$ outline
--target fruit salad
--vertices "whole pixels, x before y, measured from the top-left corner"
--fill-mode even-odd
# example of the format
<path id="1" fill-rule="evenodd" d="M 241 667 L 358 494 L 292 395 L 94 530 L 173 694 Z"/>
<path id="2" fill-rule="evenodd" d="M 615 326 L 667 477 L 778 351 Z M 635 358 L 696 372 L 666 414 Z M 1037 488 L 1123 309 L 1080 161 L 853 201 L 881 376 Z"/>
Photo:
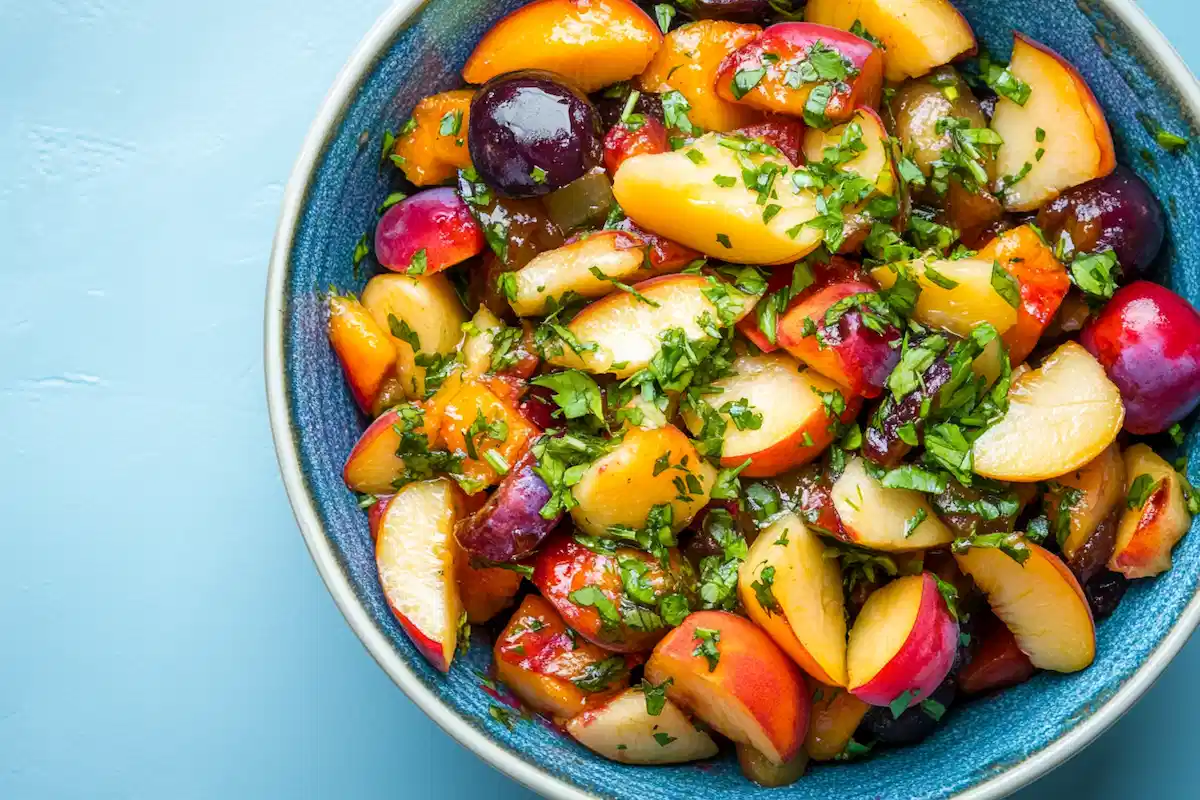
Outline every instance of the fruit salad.
<path id="1" fill-rule="evenodd" d="M 375 225 L 353 250 L 361 292 L 328 294 L 329 338 L 366 425 L 346 460 L 343 479 L 366 513 L 382 588 L 401 627 L 433 667 L 449 672 L 473 625 L 494 648 L 488 691 L 504 693 L 602 757 L 627 764 L 691 763 L 734 749 L 747 779 L 773 787 L 800 780 L 811 762 L 854 761 L 879 748 L 916 743 L 953 720 L 955 706 L 1048 672 L 1084 671 L 1096 656 L 1095 626 L 1116 609 L 1128 584 L 1164 573 L 1200 504 L 1179 455 L 1185 419 L 1200 402 L 1200 315 L 1184 298 L 1148 279 L 1164 240 L 1165 215 L 1149 186 L 1116 160 L 1112 135 L 1086 80 L 1063 56 L 1018 32 L 1007 64 L 992 59 L 948 0 L 810 0 L 802 11 L 783 0 L 692 0 L 641 7 L 630 0 L 535 0 L 503 18 L 482 38 L 462 70 L 463 87 L 424 98 L 401 129 L 383 134 L 380 168 L 392 181 Z M 1159 128 L 1160 161 L 1189 143 Z M 495 706 L 496 724 L 516 724 L 511 708 Z"/>

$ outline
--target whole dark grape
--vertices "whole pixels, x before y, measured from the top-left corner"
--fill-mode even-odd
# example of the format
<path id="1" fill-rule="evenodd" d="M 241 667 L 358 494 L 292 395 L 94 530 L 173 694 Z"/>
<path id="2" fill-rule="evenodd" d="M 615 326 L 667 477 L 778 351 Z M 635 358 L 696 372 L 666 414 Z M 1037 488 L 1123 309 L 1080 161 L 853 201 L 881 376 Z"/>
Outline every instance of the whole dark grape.
<path id="1" fill-rule="evenodd" d="M 567 185 L 600 163 L 602 155 L 602 136 L 598 114 L 586 96 L 551 72 L 528 70 L 502 75 L 485 84 L 472 100 L 468 136 L 468 147 L 474 167 L 484 182 L 508 197 L 525 198 L 541 196 Z"/>

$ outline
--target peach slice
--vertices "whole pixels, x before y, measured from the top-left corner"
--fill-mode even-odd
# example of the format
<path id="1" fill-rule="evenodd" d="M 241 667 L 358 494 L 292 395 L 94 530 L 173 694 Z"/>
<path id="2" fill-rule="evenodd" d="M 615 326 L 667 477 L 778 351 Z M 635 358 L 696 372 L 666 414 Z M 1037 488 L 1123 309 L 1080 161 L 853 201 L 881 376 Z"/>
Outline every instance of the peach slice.
<path id="1" fill-rule="evenodd" d="M 649 714 L 647 696 L 639 689 L 631 688 L 602 705 L 579 714 L 567 723 L 566 730 L 574 738 L 593 752 L 616 762 L 630 764 L 675 764 L 710 758 L 718 753 L 718 746 L 707 733 L 697 728 L 675 704 L 666 699 L 656 715 Z"/>
<path id="2" fill-rule="evenodd" d="M 824 685 L 810 680 L 808 685 L 812 691 L 812 711 L 809 728 L 804 747 L 814 761 L 833 761 L 843 753 L 870 706 L 842 688 Z"/>
<path id="3" fill-rule="evenodd" d="M 453 525 L 462 512 L 459 490 L 450 480 L 442 478 L 406 485 L 389 500 L 380 520 L 376 550 L 376 560 L 380 582 L 392 611 L 418 650 L 441 672 L 448 671 L 455 652 L 458 627 L 462 611 L 455 574 L 456 555 L 460 552 L 453 542 Z"/>
<path id="4" fill-rule="evenodd" d="M 985 594 L 993 611 L 1013 633 L 1019 646 L 1035 667 L 1060 672 L 1075 672 L 1091 665 L 1095 650 L 1095 633 L 1091 613 L 1083 592 L 1071 571 L 1058 557 L 1032 542 L 1025 542 L 1031 553 L 1022 565 L 998 549 L 973 547 L 955 557 L 959 566 Z"/>
<path id="5" fill-rule="evenodd" d="M 700 456 L 689 438 L 672 424 L 654 429 L 630 428 L 616 447 L 590 464 L 572 491 L 578 505 L 570 511 L 573 520 L 580 529 L 592 535 L 605 536 L 610 526 L 621 525 L 636 529 L 645 527 L 648 515 L 656 505 L 668 504 L 672 514 L 671 530 L 678 531 L 685 527 L 707 503 L 717 471 Z M 665 462 L 669 468 L 660 469 Z"/>
<path id="6" fill-rule="evenodd" d="M 753 746 L 774 764 L 784 764 L 800 752 L 808 724 L 810 701 L 801 672 L 764 632 L 744 618 L 722 611 L 704 611 L 691 614 L 656 646 L 645 668 L 646 680 L 659 685 L 670 679 L 667 697 L 731 740 Z"/>
<path id="7" fill-rule="evenodd" d="M 814 89 L 822 85 L 830 90 L 829 98 L 819 109 L 819 116 L 835 123 L 848 120 L 857 106 L 878 106 L 881 94 L 884 58 L 881 51 L 869 42 L 839 29 L 807 22 L 784 22 L 767 27 L 758 38 L 725 58 L 715 81 L 717 92 L 724 100 L 741 102 L 760 110 L 802 117 L 809 111 L 806 106 Z M 827 60 L 831 60 L 830 50 L 836 52 L 845 68 L 843 78 L 822 80 L 820 70 L 814 67 L 814 53 Z"/>
<path id="8" fill-rule="evenodd" d="M 463 454 L 462 473 L 476 489 L 471 494 L 498 483 L 520 456 L 529 442 L 541 432 L 520 414 L 514 405 L 500 398 L 483 383 L 475 380 L 467 380 L 447 404 L 441 418 L 441 440 L 450 452 Z"/>
<path id="9" fill-rule="evenodd" d="M 721 145 L 721 141 L 736 145 L 742 139 L 709 133 L 680 150 L 660 154 L 636 156 L 624 162 L 615 175 L 613 192 L 622 208 L 638 225 L 710 256 L 734 263 L 757 264 L 777 264 L 794 261 L 815 249 L 823 237 L 822 230 L 806 224 L 817 217 L 815 192 L 795 190 L 784 176 L 777 179 L 778 188 L 760 205 L 760 194 L 746 185 L 740 156 L 760 170 L 792 170 L 785 156 L 744 152 Z"/>
<path id="10" fill-rule="evenodd" d="M 404 391 L 410 398 L 423 399 L 426 393 L 425 382 L 426 367 L 417 365 L 416 354 L 447 356 L 454 352 L 462 336 L 462 326 L 468 319 L 452 284 L 444 275 L 412 276 L 397 274 L 381 274 L 372 278 L 362 292 L 362 302 L 381 329 L 390 331 L 397 353 L 397 372 Z M 397 337 L 402 323 L 405 329 L 403 337 Z"/>
<path id="11" fill-rule="evenodd" d="M 501 74 L 526 69 L 548 70 L 564 76 L 585 93 L 634 77 L 644 70 L 662 44 L 663 37 L 654 21 L 631 0 L 537 0 L 510 13 L 489 29 L 472 53 L 462 71 L 466 83 L 481 84 Z"/>
<path id="12" fill-rule="evenodd" d="M 515 273 L 515 297 L 509 300 L 514 311 L 521 316 L 535 316 L 544 314 L 551 299 L 556 301 L 572 291 L 586 298 L 598 298 L 615 291 L 614 281 L 633 283 L 652 277 L 659 271 L 646 266 L 646 243 L 630 233 L 612 230 L 588 234 L 559 248 L 541 253 Z M 678 268 L 670 263 L 667 270 Z"/>
<path id="13" fill-rule="evenodd" d="M 396 139 L 392 152 L 408 180 L 417 186 L 437 185 L 455 177 L 457 171 L 472 166 L 466 140 L 470 117 L 470 103 L 475 92 L 472 88 L 441 93 L 424 98 L 415 106 L 405 131 Z"/>
<path id="14" fill-rule="evenodd" d="M 997 103 L 991 125 L 1004 141 L 997 151 L 997 191 L 1008 211 L 1033 211 L 1066 189 L 1109 174 L 1116 166 L 1113 140 L 1102 110 L 1083 77 L 1068 61 L 1044 45 L 1017 32 L 1009 69 L 1014 76 L 1028 84 L 1031 91 L 1024 106 L 1002 96 Z"/>
<path id="15" fill-rule="evenodd" d="M 749 459 L 751 463 L 740 472 L 743 477 L 771 477 L 813 460 L 834 440 L 835 420 L 852 421 L 861 407 L 861 398 L 852 397 L 841 414 L 830 415 L 821 398 L 839 390 L 837 384 L 811 370 L 807 370 L 789 355 L 777 353 L 769 355 L 741 355 L 732 364 L 732 374 L 713 383 L 720 393 L 702 395 L 702 401 L 719 410 L 730 404 L 746 404 L 752 413 L 762 415 L 758 427 L 739 428 L 736 419 L 730 419 L 723 436 L 721 463 L 722 467 L 737 467 Z M 694 412 L 686 411 L 683 417 L 693 435 L 699 435 L 704 423 Z"/>
<path id="16" fill-rule="evenodd" d="M 366 309 L 355 297 L 332 294 L 328 297 L 330 343 L 336 353 L 356 402 L 364 413 L 370 414 L 385 381 L 392 373 L 397 357 L 396 350 L 387 332 L 379 327 Z"/>
<path id="17" fill-rule="evenodd" d="M 401 434 L 397 428 L 403 428 L 402 419 L 398 411 L 392 410 L 385 413 L 371 423 L 357 441 L 348 456 L 343 469 L 343 480 L 348 488 L 356 492 L 379 495 L 387 494 L 393 491 L 393 481 L 404 474 L 404 462 L 396 453 L 401 443 Z"/>
<path id="18" fill-rule="evenodd" d="M 739 571 L 739 596 L 750 617 L 807 673 L 822 683 L 846 686 L 846 623 L 841 570 L 838 561 L 824 556 L 825 546 L 795 514 L 787 514 L 759 533 Z"/>
<path id="19" fill-rule="evenodd" d="M 874 109 L 864 106 L 855 109 L 846 123 L 828 129 L 810 128 L 806 130 L 803 142 L 805 158 L 810 162 L 821 162 L 825 148 L 837 146 L 849 125 L 857 124 L 862 132 L 861 142 L 865 149 L 845 163 L 839 166 L 839 170 L 852 173 L 875 183 L 876 191 L 889 196 L 895 192 L 897 181 L 891 157 L 887 130 L 882 120 Z"/>
<path id="20" fill-rule="evenodd" d="M 376 226 L 374 239 L 376 260 L 383 266 L 393 271 L 413 275 L 432 275 L 477 255 L 486 247 L 484 235 L 470 208 L 453 187 L 438 187 L 419 192 L 388 208 Z"/>
<path id="21" fill-rule="evenodd" d="M 554 608 L 541 596 L 528 594 L 494 643 L 493 656 L 497 677 L 529 708 L 560 721 L 571 718 L 591 707 L 602 703 L 628 687 L 630 662 L 572 634 Z"/>
<path id="22" fill-rule="evenodd" d="M 568 368 L 579 368 L 595 373 L 610 373 L 619 378 L 628 377 L 645 368 L 662 347 L 661 335 L 673 328 L 681 329 L 690 341 L 708 337 L 698 320 L 706 315 L 719 324 L 721 320 L 716 306 L 710 297 L 727 296 L 731 302 L 723 304 L 726 309 L 733 309 L 735 321 L 752 312 L 757 297 L 743 293 L 715 277 L 692 274 L 658 276 L 634 285 L 637 294 L 618 292 L 591 303 L 574 317 L 566 328 L 579 342 L 579 353 L 563 342 L 559 352 L 549 354 L 551 363 Z"/>
<path id="23" fill-rule="evenodd" d="M 944 329 L 961 337 L 969 337 L 973 329 L 985 322 L 990 323 L 1001 335 L 1017 324 L 1018 310 L 998 293 L 993 283 L 993 261 L 976 258 L 965 258 L 954 260 L 913 261 L 898 265 L 884 265 L 874 269 L 870 275 L 885 289 L 895 285 L 900 269 L 905 269 L 922 286 L 913 317 L 923 324 Z M 931 268 L 938 276 L 932 280 L 926 270 Z"/>
<path id="24" fill-rule="evenodd" d="M 742 104 L 722 99 L 715 90 L 715 82 L 722 63 L 728 54 L 753 41 L 762 30 L 759 26 L 720 20 L 701 20 L 680 26 L 666 35 L 662 45 L 637 81 L 639 90 L 660 94 L 675 90 L 681 93 L 689 105 L 688 119 L 703 131 L 727 132 L 760 122 L 764 117 L 761 113 Z"/>
<path id="25" fill-rule="evenodd" d="M 1052 479 L 1045 500 L 1046 510 L 1052 522 L 1064 513 L 1068 521 L 1068 535 L 1062 545 L 1062 551 L 1069 562 L 1106 517 L 1125 499 L 1126 473 L 1120 450 L 1114 442 L 1098 456 L 1078 469 Z"/>
<path id="26" fill-rule="evenodd" d="M 1124 452 L 1124 470 L 1129 486 L 1129 499 L 1120 519 L 1114 552 L 1109 562 L 1109 568 L 1130 578 L 1150 577 L 1169 570 L 1172 564 L 1171 550 L 1190 528 L 1191 516 L 1183 492 L 1180 477 L 1171 466 L 1144 444 L 1135 444 Z M 1142 498 L 1141 506 L 1135 503 Z"/>
<path id="27" fill-rule="evenodd" d="M 779 346 L 814 369 L 849 390 L 850 394 L 871 398 L 879 395 L 900 357 L 899 341 L 902 334 L 890 323 L 883 323 L 884 334 L 871 329 L 864 324 L 862 308 L 853 308 L 840 315 L 833 324 L 825 324 L 831 309 L 857 295 L 873 295 L 877 289 L 869 283 L 851 279 L 831 283 L 811 295 L 798 297 L 778 320 L 777 339 Z"/>
<path id="28" fill-rule="evenodd" d="M 1025 361 L 1053 319 L 1070 287 L 1070 279 L 1065 269 L 1041 235 L 1030 225 L 1023 225 L 1000 234 L 977 252 L 977 259 L 984 261 L 996 261 L 1019 282 L 1021 303 L 1015 325 L 1003 334 L 1003 340 L 1008 350 L 1011 364 L 1015 366 Z"/>
<path id="29" fill-rule="evenodd" d="M 969 24 L 948 0 L 810 0 L 804 12 L 808 21 L 849 31 L 857 20 L 868 34 L 881 40 L 884 48 L 884 75 L 890 83 L 922 75 L 961 56 L 973 53 L 976 48 L 976 41 Z"/>
<path id="30" fill-rule="evenodd" d="M 985 431 L 973 444 L 974 471 L 983 476 L 998 480 L 1029 482 L 1049 479 L 1080 468 L 1096 457 L 1114 441 L 1121 428 L 1125 413 L 1119 391 L 1096 360 L 1077 342 L 1066 342 L 1047 358 L 1040 367 L 1014 378 L 1008 395 L 1009 407 L 1006 415 Z"/>
<path id="31" fill-rule="evenodd" d="M 959 633 L 958 624 L 951 615 L 934 576 L 930 572 L 898 578 L 870 595 L 859 614 L 850 633 L 847 654 L 847 664 L 850 692 L 870 705 L 888 706 L 908 693 L 910 706 L 930 697 L 949 672 L 956 654 Z"/>
<path id="32" fill-rule="evenodd" d="M 867 472 L 866 461 L 857 457 L 848 462 L 841 476 L 834 482 L 832 490 L 833 502 L 844 529 L 852 541 L 868 548 L 893 552 L 920 550 L 947 544 L 953 541 L 955 533 L 937 518 L 924 494 L 915 490 L 885 487 Z M 907 536 L 906 529 L 915 524 Z"/>

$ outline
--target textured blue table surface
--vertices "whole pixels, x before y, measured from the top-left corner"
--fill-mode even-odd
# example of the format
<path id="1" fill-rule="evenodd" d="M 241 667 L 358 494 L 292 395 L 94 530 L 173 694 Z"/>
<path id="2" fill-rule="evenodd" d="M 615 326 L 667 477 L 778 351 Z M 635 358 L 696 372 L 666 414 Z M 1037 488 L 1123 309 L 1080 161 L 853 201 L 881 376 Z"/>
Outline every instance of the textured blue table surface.
<path id="1" fill-rule="evenodd" d="M 386 4 L 383 0 L 209 0 L 200 4 L 127 0 L 0 0 L 0 730 L 0 798 L 136 798 L 351 797 L 532 798 L 440 732 L 395 688 L 358 643 L 323 588 L 298 535 L 277 472 L 266 417 L 261 371 L 261 323 L 266 261 L 284 183 L 310 120 L 343 60 Z M 1200 772 L 1190 714 L 1200 714 L 1200 643 L 1191 642 L 1142 702 L 1085 753 L 1022 794 L 1021 798 L 1195 796 Z M 1144 7 L 1195 67 L 1200 67 L 1191 0 L 1145 0 Z"/>

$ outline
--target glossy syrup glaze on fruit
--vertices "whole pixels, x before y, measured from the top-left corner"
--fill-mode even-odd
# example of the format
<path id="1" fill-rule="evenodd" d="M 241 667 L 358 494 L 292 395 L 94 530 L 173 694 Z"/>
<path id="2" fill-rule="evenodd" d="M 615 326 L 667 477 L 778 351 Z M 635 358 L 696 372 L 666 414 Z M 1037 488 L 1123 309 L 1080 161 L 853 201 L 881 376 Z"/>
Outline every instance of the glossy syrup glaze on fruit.
<path id="1" fill-rule="evenodd" d="M 629 0 L 533 0 L 486 33 L 463 69 L 464 87 L 425 98 L 383 146 L 395 182 L 353 258 L 370 275 L 362 294 L 329 293 L 329 335 L 365 430 L 346 458 L 344 480 L 366 511 L 382 585 L 399 622 L 423 657 L 446 672 L 472 624 L 492 633 L 495 680 L 600 757 L 635 765 L 711 759 L 729 739 L 747 779 L 767 787 L 800 781 L 811 763 L 854 761 L 878 748 L 914 744 L 953 719 L 953 706 L 1049 672 L 1085 670 L 1096 656 L 1097 630 L 1133 582 L 1163 573 L 1200 504 L 1175 453 L 1200 396 L 1200 313 L 1172 290 L 1148 281 L 1166 236 L 1166 217 L 1148 185 L 1116 157 L 1107 124 L 1086 80 L 1064 57 L 1018 33 L 1008 66 L 979 55 L 971 28 L 947 0 L 808 0 L 803 23 L 787 0 L 705 0 L 641 6 Z"/>

